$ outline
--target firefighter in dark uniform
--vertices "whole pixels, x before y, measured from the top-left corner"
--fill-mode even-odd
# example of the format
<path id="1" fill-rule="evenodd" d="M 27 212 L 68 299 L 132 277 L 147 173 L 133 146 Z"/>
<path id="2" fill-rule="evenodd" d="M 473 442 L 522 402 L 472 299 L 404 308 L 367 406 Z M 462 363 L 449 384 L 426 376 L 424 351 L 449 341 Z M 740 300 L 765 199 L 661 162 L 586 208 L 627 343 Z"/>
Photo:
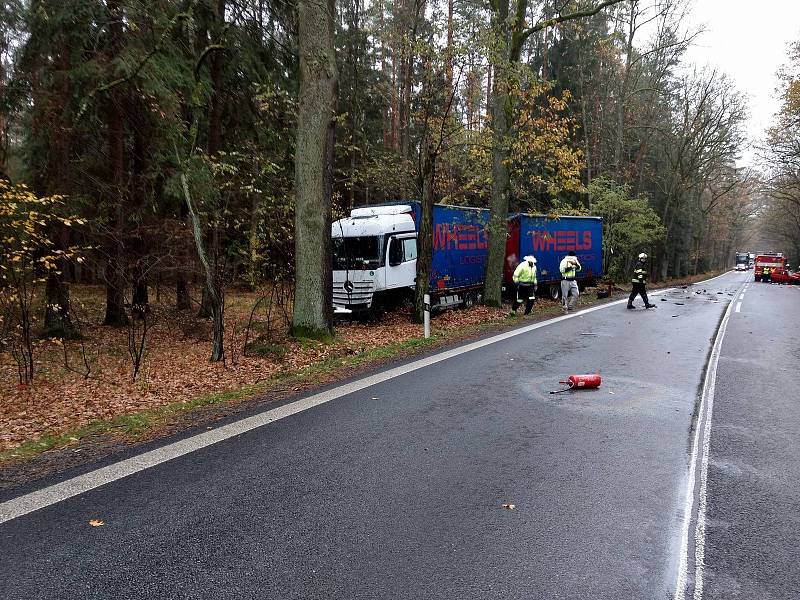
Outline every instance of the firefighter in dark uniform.
<path id="1" fill-rule="evenodd" d="M 641 296 L 645 304 L 645 308 L 655 308 L 655 305 L 649 303 L 646 290 L 646 284 L 648 272 L 647 267 L 647 253 L 640 253 L 634 269 L 632 281 L 632 289 L 627 306 L 628 309 L 635 309 L 633 302 L 637 294 Z"/>

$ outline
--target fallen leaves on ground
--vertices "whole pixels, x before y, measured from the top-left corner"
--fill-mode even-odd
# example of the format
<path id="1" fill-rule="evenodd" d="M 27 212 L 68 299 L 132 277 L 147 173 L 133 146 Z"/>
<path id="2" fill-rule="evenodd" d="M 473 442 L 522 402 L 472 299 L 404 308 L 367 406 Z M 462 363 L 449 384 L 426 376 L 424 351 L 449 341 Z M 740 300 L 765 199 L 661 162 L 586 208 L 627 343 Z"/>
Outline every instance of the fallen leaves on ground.
<path id="1" fill-rule="evenodd" d="M 80 341 L 65 341 L 71 371 L 65 367 L 63 346 L 44 341 L 37 351 L 37 370 L 33 386 L 18 386 L 16 364 L 8 352 L 0 354 L 0 451 L 9 450 L 47 435 L 59 435 L 98 421 L 109 421 L 115 418 L 236 389 L 300 371 L 330 359 L 356 356 L 378 348 L 409 341 L 422 335 L 422 326 L 411 322 L 408 311 L 390 312 L 375 324 L 345 323 L 338 325 L 334 342 L 325 344 L 307 340 L 276 339 L 268 346 L 278 348 L 281 352 L 259 356 L 243 354 L 244 330 L 259 293 L 231 291 L 226 298 L 226 364 L 210 362 L 210 320 L 196 318 L 193 311 L 177 311 L 172 308 L 172 299 L 162 293 L 162 302 L 152 302 L 148 318 L 152 326 L 147 338 L 145 355 L 139 376 L 133 381 L 127 329 L 102 326 L 105 292 L 101 286 L 72 285 L 73 303 L 81 307 L 86 359 L 92 369 L 88 378 L 82 375 L 83 361 Z M 432 333 L 457 332 L 478 324 L 506 321 L 504 310 L 478 306 L 463 310 L 449 311 L 435 317 L 432 323 Z M 315 375 L 309 382 L 318 382 L 319 376 Z M 293 383 L 295 391 L 302 387 Z"/>

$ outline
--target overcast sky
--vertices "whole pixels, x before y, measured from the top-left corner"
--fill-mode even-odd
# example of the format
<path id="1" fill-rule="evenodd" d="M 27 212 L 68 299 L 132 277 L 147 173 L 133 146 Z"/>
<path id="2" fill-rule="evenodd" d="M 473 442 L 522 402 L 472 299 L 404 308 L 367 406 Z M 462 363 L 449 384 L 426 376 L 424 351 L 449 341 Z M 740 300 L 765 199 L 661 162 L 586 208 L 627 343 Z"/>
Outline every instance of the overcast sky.
<path id="1" fill-rule="evenodd" d="M 757 143 L 771 123 L 772 116 L 781 106 L 775 91 L 777 84 L 776 72 L 786 61 L 787 44 L 800 38 L 800 0 L 694 0 L 690 19 L 693 26 L 704 25 L 706 30 L 697 40 L 687 56 L 687 60 L 699 66 L 708 65 L 717 67 L 732 77 L 740 91 L 747 95 L 751 118 L 746 126 L 751 143 Z M 752 165 L 756 160 L 752 149 L 745 152 L 740 166 Z"/>

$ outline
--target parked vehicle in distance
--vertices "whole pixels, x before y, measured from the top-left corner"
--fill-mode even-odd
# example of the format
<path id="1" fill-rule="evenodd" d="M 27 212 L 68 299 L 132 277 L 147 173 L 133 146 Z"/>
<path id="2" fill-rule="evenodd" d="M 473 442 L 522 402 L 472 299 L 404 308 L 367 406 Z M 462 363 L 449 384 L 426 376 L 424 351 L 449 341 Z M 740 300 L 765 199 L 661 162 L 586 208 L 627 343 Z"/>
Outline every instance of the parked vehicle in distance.
<path id="1" fill-rule="evenodd" d="M 749 266 L 749 253 L 745 252 L 735 252 L 735 270 L 739 271 L 743 271 L 748 270 Z"/>
<path id="2" fill-rule="evenodd" d="M 333 285 L 333 304 L 338 312 L 364 312 L 379 307 L 390 306 L 412 298 L 416 280 L 417 240 L 420 218 L 421 203 L 413 201 L 401 203 L 354 208 L 349 216 L 332 223 Z M 443 308 L 460 305 L 470 305 L 478 300 L 483 285 L 488 249 L 489 210 L 436 204 L 433 210 L 433 251 L 429 285 L 433 308 Z"/>
<path id="3" fill-rule="evenodd" d="M 553 299 L 559 298 L 561 274 L 559 268 L 560 262 L 569 251 L 575 251 L 582 267 L 576 278 L 581 286 L 592 283 L 594 278 L 602 274 L 602 218 L 593 216 L 563 216 L 556 218 L 521 213 L 512 215 L 509 220 L 509 233 L 506 245 L 506 261 L 504 267 L 504 287 L 511 290 L 513 271 L 525 255 L 531 254 L 537 258 L 539 294 L 546 293 Z"/>
<path id="4" fill-rule="evenodd" d="M 764 268 L 769 266 L 770 272 L 770 278 L 774 277 L 777 272 L 786 272 L 785 259 L 782 253 L 764 253 L 756 256 L 755 261 L 754 275 L 755 281 L 762 281 Z"/>

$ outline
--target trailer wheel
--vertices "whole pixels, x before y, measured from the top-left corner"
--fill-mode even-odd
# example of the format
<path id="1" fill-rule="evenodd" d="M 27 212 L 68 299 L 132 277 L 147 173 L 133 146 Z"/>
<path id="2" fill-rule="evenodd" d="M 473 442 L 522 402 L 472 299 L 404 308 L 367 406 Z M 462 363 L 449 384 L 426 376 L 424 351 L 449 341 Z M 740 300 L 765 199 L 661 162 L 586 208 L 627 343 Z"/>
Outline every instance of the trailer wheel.
<path id="1" fill-rule="evenodd" d="M 548 294 L 551 300 L 557 301 L 560 297 L 560 284 L 551 284 L 548 289 Z"/>
<path id="2" fill-rule="evenodd" d="M 462 308 L 470 308 L 479 302 L 479 295 L 475 292 L 467 292 L 464 296 L 462 303 Z"/>

